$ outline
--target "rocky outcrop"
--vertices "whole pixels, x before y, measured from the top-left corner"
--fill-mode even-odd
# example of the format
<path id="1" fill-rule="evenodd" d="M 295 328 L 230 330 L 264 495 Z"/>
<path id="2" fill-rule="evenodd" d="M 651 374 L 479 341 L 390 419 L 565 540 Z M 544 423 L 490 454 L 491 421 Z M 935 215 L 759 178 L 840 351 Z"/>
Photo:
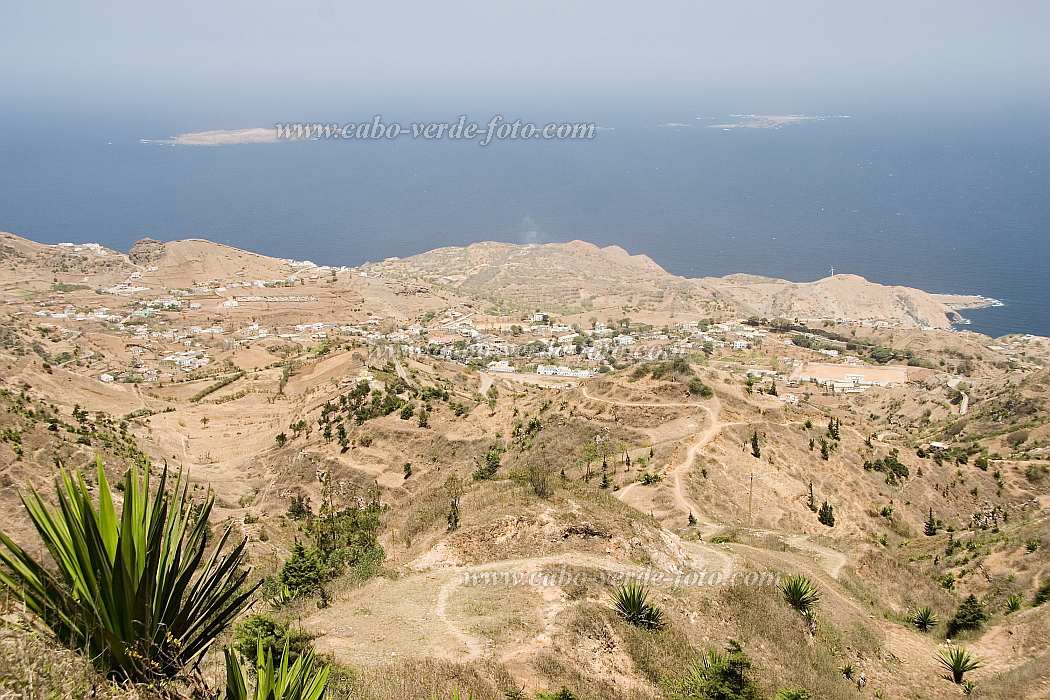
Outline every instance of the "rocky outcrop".
<path id="1" fill-rule="evenodd" d="M 151 265 L 156 263 L 164 253 L 165 247 L 165 243 L 149 238 L 144 238 L 135 242 L 130 249 L 128 255 L 130 261 L 137 265 Z"/>

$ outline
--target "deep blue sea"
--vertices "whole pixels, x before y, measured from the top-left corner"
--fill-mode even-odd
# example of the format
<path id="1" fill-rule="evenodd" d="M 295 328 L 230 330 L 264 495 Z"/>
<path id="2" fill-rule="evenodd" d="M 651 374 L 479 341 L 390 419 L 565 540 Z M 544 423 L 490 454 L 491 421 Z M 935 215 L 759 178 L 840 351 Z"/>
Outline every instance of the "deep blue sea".
<path id="1" fill-rule="evenodd" d="M 1050 126 L 1038 115 L 955 118 L 951 113 L 879 117 L 862 115 L 769 129 L 716 130 L 684 111 L 657 117 L 609 117 L 592 141 L 501 141 L 482 147 L 471 141 L 331 141 L 213 147 L 174 147 L 139 143 L 138 139 L 170 136 L 178 125 L 65 129 L 59 120 L 4 130 L 0 143 L 0 228 L 46 242 L 92 241 L 126 250 L 137 238 L 203 237 L 268 254 L 334 264 L 350 264 L 478 241 L 543 242 L 582 239 L 646 254 L 674 274 L 698 276 L 748 272 L 805 282 L 835 271 L 934 291 L 983 294 L 1004 301 L 1005 307 L 971 312 L 971 329 L 995 335 L 1021 331 L 1050 335 Z M 691 124 L 687 127 L 660 127 L 661 121 Z"/>

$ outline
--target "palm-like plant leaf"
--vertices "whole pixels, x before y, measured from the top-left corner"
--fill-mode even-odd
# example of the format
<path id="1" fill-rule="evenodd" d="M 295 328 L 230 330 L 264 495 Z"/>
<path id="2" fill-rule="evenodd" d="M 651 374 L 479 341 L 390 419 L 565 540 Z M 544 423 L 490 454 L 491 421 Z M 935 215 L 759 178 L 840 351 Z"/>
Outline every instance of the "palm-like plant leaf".
<path id="1" fill-rule="evenodd" d="M 633 625 L 647 629 L 660 629 L 664 623 L 662 610 L 648 602 L 648 592 L 646 588 L 633 582 L 620 587 L 613 596 L 614 607 L 621 618 Z"/>
<path id="2" fill-rule="evenodd" d="M 939 620 L 934 612 L 927 605 L 918 609 L 912 617 L 912 623 L 920 632 L 927 632 L 937 625 Z"/>
<path id="3" fill-rule="evenodd" d="M 191 514 L 187 482 L 180 476 L 169 493 L 166 467 L 151 497 L 149 464 L 137 464 L 124 476 L 122 516 L 118 517 L 100 458 L 97 462 L 98 508 L 93 506 L 89 490 L 81 475 L 62 470 L 56 480 L 56 506 L 48 505 L 36 491 L 22 495 L 22 501 L 57 570 L 46 568 L 0 531 L 0 581 L 13 590 L 66 647 L 83 650 L 103 672 L 115 677 L 145 682 L 170 677 L 202 655 L 218 635 L 247 604 L 256 587 L 243 587 L 249 571 L 243 570 L 245 540 L 223 553 L 230 532 L 227 528 L 202 570 L 213 497 L 209 497 L 195 518 Z"/>
<path id="4" fill-rule="evenodd" d="M 945 649 L 941 649 L 936 657 L 941 666 L 949 673 L 954 683 L 959 684 L 963 682 L 964 673 L 975 670 L 983 665 L 982 661 L 972 654 L 966 649 L 959 646 L 952 645 Z"/>
<path id="5" fill-rule="evenodd" d="M 787 578 L 780 587 L 785 600 L 793 607 L 801 613 L 805 614 L 811 612 L 813 607 L 820 601 L 820 593 L 810 579 L 802 575 L 796 575 Z"/>
<path id="6" fill-rule="evenodd" d="M 254 692 L 249 693 L 246 673 L 235 651 L 231 649 L 224 649 L 227 679 L 226 700 L 322 700 L 325 695 L 330 668 L 324 665 L 317 671 L 314 667 L 314 654 L 312 650 L 297 657 L 294 663 L 289 665 L 289 643 L 286 639 L 280 663 L 275 667 L 271 648 L 265 650 L 261 640 L 257 646 Z"/>

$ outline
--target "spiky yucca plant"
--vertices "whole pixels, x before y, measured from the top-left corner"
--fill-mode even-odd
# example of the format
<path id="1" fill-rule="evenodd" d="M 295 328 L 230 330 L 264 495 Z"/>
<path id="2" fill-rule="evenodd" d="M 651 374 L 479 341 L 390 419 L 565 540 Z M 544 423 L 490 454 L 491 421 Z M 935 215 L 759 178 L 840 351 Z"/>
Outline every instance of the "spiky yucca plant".
<path id="1" fill-rule="evenodd" d="M 959 646 L 952 645 L 945 649 L 941 649 L 936 657 L 941 666 L 949 673 L 954 683 L 961 684 L 965 673 L 979 668 L 983 665 L 982 661 L 972 654 L 966 649 Z"/>
<path id="2" fill-rule="evenodd" d="M 1006 605 L 1006 613 L 1018 612 L 1023 606 L 1023 597 L 1019 594 L 1013 594 L 1008 597 Z"/>
<path id="3" fill-rule="evenodd" d="M 927 605 L 918 609 L 914 614 L 911 621 L 916 628 L 922 632 L 928 632 L 936 626 L 939 620 L 934 612 Z"/>
<path id="4" fill-rule="evenodd" d="M 810 613 L 820 599 L 820 593 L 816 587 L 809 578 L 802 575 L 789 576 L 781 585 L 780 589 L 786 601 L 794 608 L 802 614 Z"/>
<path id="5" fill-rule="evenodd" d="M 664 624 L 662 611 L 654 605 L 648 602 L 648 590 L 639 584 L 631 582 L 620 587 L 613 596 L 613 600 L 616 611 L 624 620 L 635 626 L 651 630 L 661 628 Z"/>
<path id="6" fill-rule="evenodd" d="M 0 580 L 69 648 L 82 651 L 104 674 L 124 681 L 151 682 L 171 677 L 200 657 L 247 603 L 255 588 L 241 589 L 249 573 L 242 569 L 245 541 L 223 554 L 229 534 L 228 528 L 205 561 L 208 519 L 214 498 L 209 498 L 193 518 L 185 480 L 180 476 L 169 494 L 166 467 L 151 497 L 149 464 L 137 464 L 124 476 L 122 515 L 118 518 L 101 460 L 97 458 L 98 504 L 95 508 L 83 476 L 62 469 L 55 482 L 57 506 L 48 505 L 35 490 L 21 496 L 29 516 L 56 567 L 45 567 L 0 531 Z"/>
<path id="7" fill-rule="evenodd" d="M 272 649 L 264 647 L 261 640 L 258 644 L 255 665 L 255 683 L 253 693 L 248 691 L 248 673 L 239 660 L 237 652 L 228 648 L 224 650 L 227 676 L 226 700 L 321 700 L 325 696 L 330 668 L 325 665 L 316 670 L 314 653 L 311 649 L 299 656 L 293 663 L 289 664 L 289 644 L 286 639 L 280 663 L 275 666 Z"/>

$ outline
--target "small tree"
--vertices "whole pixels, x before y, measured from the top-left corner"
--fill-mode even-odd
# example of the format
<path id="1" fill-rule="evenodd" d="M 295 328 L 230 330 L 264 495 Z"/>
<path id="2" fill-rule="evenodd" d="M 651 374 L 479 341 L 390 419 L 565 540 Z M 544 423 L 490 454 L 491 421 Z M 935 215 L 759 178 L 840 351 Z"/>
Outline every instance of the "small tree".
<path id="1" fill-rule="evenodd" d="M 946 633 L 948 637 L 953 637 L 962 631 L 977 629 L 989 618 L 982 603 L 977 599 L 975 595 L 971 594 L 961 604 L 953 617 L 948 623 Z"/>
<path id="2" fill-rule="evenodd" d="M 709 650 L 690 666 L 683 678 L 674 685 L 674 697 L 687 698 L 703 698 L 735 700 L 758 700 L 761 696 L 758 686 L 750 677 L 751 661 L 736 641 L 730 640 L 725 653 Z"/>
<path id="3" fill-rule="evenodd" d="M 808 507 L 812 512 L 816 512 L 817 508 L 812 481 L 810 481 L 809 486 L 809 494 L 807 503 Z"/>
<path id="4" fill-rule="evenodd" d="M 759 442 L 759 438 L 756 429 L 753 433 L 751 437 L 751 447 L 752 455 L 756 458 L 761 458 L 761 451 Z"/>
<path id="5" fill-rule="evenodd" d="M 931 507 L 930 507 L 928 516 L 924 525 L 924 534 L 927 536 L 933 536 L 937 534 L 938 530 L 938 524 L 935 518 Z"/>
<path id="6" fill-rule="evenodd" d="M 829 527 L 834 527 L 835 523 L 835 519 L 832 506 L 825 500 L 819 510 L 818 517 L 818 521 L 822 524 Z"/>

